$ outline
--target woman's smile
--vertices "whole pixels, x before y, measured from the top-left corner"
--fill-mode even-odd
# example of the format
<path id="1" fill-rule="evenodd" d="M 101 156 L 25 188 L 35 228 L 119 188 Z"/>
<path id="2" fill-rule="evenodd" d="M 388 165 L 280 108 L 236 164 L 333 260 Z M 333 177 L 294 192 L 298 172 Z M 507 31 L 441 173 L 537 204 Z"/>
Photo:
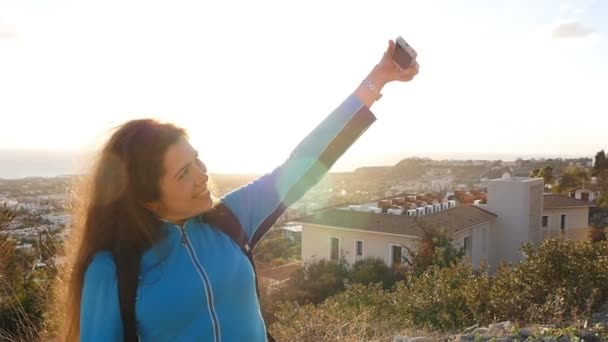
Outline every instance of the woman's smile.
<path id="1" fill-rule="evenodd" d="M 210 194 L 210 193 L 209 189 L 205 189 L 194 196 L 194 198 L 205 198 L 209 196 Z"/>

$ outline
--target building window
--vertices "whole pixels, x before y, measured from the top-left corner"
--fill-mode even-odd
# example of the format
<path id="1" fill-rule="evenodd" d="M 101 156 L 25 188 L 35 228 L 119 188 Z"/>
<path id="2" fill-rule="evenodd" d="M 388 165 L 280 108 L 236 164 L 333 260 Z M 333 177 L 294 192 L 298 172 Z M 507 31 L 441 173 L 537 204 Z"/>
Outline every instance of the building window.
<path id="1" fill-rule="evenodd" d="M 330 260 L 337 261 L 339 260 L 339 238 L 335 237 L 330 237 Z"/>
<path id="2" fill-rule="evenodd" d="M 402 247 L 397 245 L 392 245 L 391 248 L 391 259 L 392 267 L 393 271 L 397 271 L 401 268 L 402 264 Z"/>
<path id="3" fill-rule="evenodd" d="M 362 258 L 364 253 L 363 251 L 364 249 L 362 240 L 356 240 L 355 243 L 355 257 L 360 258 Z"/>
<path id="4" fill-rule="evenodd" d="M 560 225 L 560 230 L 563 232 L 566 228 L 566 214 L 561 214 Z"/>
<path id="5" fill-rule="evenodd" d="M 542 227 L 547 227 L 548 225 L 548 216 L 542 216 Z"/>
<path id="6" fill-rule="evenodd" d="M 589 201 L 589 192 L 582 192 L 581 195 L 581 200 L 588 201 Z"/>

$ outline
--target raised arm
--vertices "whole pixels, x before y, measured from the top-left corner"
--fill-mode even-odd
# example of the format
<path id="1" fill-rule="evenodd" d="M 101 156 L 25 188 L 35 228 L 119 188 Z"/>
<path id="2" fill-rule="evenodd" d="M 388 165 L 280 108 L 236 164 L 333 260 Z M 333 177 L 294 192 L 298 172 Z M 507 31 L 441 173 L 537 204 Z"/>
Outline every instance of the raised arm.
<path id="1" fill-rule="evenodd" d="M 409 68 L 405 70 L 401 69 L 394 61 L 393 56 L 395 48 L 395 45 L 393 41 L 389 41 L 389 45 L 382 58 L 378 64 L 373 69 L 355 91 L 354 94 L 361 100 L 363 104 L 369 108 L 381 97 L 380 92 L 386 84 L 394 81 L 407 82 L 412 80 L 417 75 L 419 68 L 417 61 Z"/>
<path id="2" fill-rule="evenodd" d="M 418 64 L 406 70 L 401 70 L 393 61 L 394 42 L 390 41 L 388 48 L 379 64 L 375 66 L 366 78 L 348 98 L 299 143 L 286 161 L 272 172 L 224 196 L 221 201 L 236 215 L 244 229 L 252 247 L 257 243 L 286 209 L 306 193 L 313 186 L 319 182 L 337 160 L 376 119 L 369 109 L 380 96 L 380 92 L 386 83 L 393 81 L 409 81 L 418 73 Z"/>

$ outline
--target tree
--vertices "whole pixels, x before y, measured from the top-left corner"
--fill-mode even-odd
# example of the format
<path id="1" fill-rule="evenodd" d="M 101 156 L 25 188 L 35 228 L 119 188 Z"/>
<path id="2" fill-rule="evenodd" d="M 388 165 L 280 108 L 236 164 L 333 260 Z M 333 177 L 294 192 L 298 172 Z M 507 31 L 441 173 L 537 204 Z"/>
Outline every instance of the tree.
<path id="1" fill-rule="evenodd" d="M 545 187 L 546 187 L 553 184 L 554 180 L 554 171 L 552 166 L 550 165 L 546 165 L 545 167 L 533 169 L 529 174 L 530 177 L 539 178 L 543 178 L 544 180 Z"/>
<path id="2" fill-rule="evenodd" d="M 536 168 L 531 171 L 530 170 L 529 177 L 537 178 L 540 178 L 541 169 L 540 168 Z"/>
<path id="3" fill-rule="evenodd" d="M 559 192 L 563 192 L 579 186 L 584 184 L 589 178 L 587 171 L 584 168 L 571 164 L 566 169 L 559 179 L 558 184 Z"/>
<path id="4" fill-rule="evenodd" d="M 601 190 L 605 192 L 608 191 L 608 169 L 600 171 L 596 176 L 597 178 L 597 183 Z"/>
<path id="5" fill-rule="evenodd" d="M 440 230 L 425 228 L 421 226 L 424 232 L 422 237 L 417 246 L 416 250 L 412 250 L 406 246 L 407 254 L 405 262 L 410 266 L 415 275 L 421 275 L 432 266 L 441 268 L 450 267 L 461 261 L 464 256 L 464 249 L 455 247 L 452 243 L 453 240 L 445 230 Z"/>
<path id="6" fill-rule="evenodd" d="M 600 208 L 604 208 L 608 209 L 608 190 L 604 190 L 600 196 L 597 201 L 597 203 Z"/>
<path id="7" fill-rule="evenodd" d="M 596 176 L 600 173 L 605 170 L 608 170 L 608 160 L 604 151 L 605 150 L 600 150 L 602 151 L 597 152 L 595 156 L 595 160 L 592 171 L 592 176 Z"/>
<path id="8" fill-rule="evenodd" d="M 542 174 L 543 179 L 544 177 L 544 182 L 545 186 L 550 185 L 552 185 L 554 181 L 554 171 L 552 166 L 550 165 L 546 165 L 543 169 Z"/>

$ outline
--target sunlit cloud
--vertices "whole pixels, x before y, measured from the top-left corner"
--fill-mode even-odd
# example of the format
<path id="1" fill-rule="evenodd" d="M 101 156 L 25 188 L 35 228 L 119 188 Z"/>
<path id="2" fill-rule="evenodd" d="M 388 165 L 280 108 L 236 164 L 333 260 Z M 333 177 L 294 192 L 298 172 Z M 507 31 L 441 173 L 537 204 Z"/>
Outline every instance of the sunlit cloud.
<path id="1" fill-rule="evenodd" d="M 593 28 L 586 26 L 580 22 L 575 20 L 564 22 L 559 23 L 552 27 L 551 32 L 551 36 L 555 39 L 575 39 L 586 38 L 592 36 L 597 32 Z"/>

